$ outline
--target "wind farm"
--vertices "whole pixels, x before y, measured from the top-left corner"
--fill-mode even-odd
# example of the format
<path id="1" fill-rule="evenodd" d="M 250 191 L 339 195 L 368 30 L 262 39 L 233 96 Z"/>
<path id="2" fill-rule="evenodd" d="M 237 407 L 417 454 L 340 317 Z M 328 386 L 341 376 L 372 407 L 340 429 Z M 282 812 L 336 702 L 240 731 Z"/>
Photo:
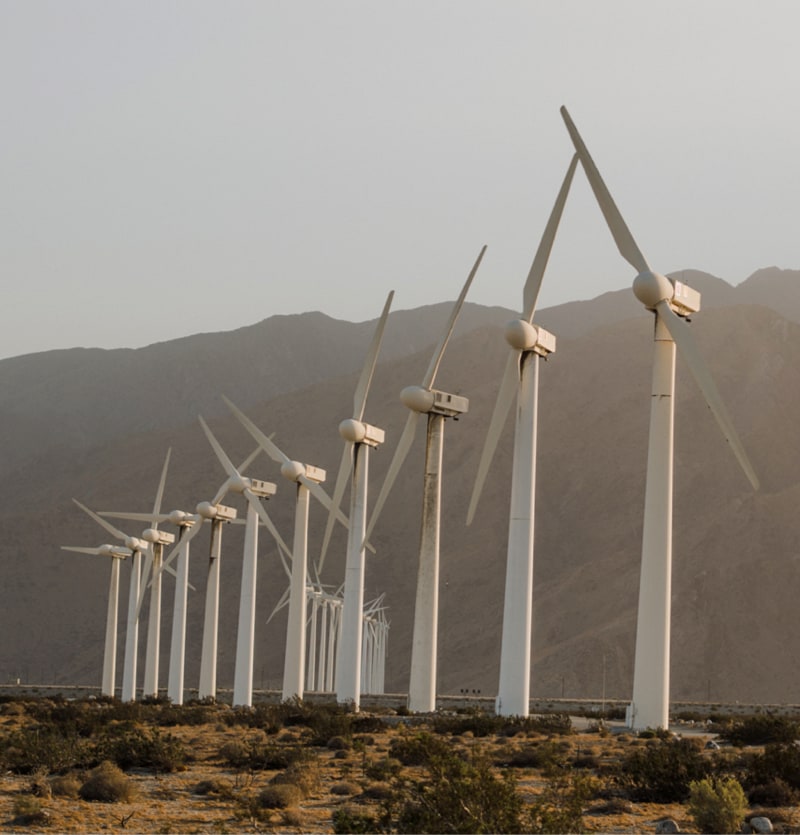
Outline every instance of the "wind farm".
<path id="1" fill-rule="evenodd" d="M 55 680 L 95 678 L 99 692 L 129 701 L 166 694 L 173 703 L 218 697 L 220 673 L 233 706 L 252 707 L 255 691 L 279 691 L 284 701 L 322 692 L 356 712 L 362 695 L 404 694 L 412 712 L 433 713 L 439 697 L 467 693 L 495 696 L 498 715 L 527 716 L 532 698 L 595 698 L 601 686 L 631 704 L 626 721 L 632 729 L 668 726 L 670 702 L 716 693 L 719 700 L 734 699 L 743 677 L 738 665 L 705 657 L 688 624 L 671 635 L 670 622 L 682 603 L 674 594 L 716 596 L 737 564 L 748 578 L 741 525 L 768 526 L 793 482 L 763 465 L 781 458 L 770 447 L 786 428 L 768 429 L 775 412 L 752 409 L 751 389 L 762 392 L 758 402 L 778 402 L 751 363 L 776 351 L 750 339 L 745 356 L 716 348 L 755 330 L 792 346 L 800 316 L 776 294 L 773 308 L 757 286 L 792 281 L 780 271 L 757 274 L 740 289 L 696 270 L 665 277 L 650 270 L 567 111 L 561 109 L 569 134 L 564 143 L 567 172 L 546 225 L 523 289 L 522 313 L 468 304 L 465 297 L 488 250 L 483 246 L 454 305 L 391 312 L 392 292 L 379 318 L 352 327 L 345 340 L 321 335 L 328 323 L 316 313 L 295 323 L 312 376 L 288 375 L 271 398 L 229 368 L 221 377 L 202 376 L 217 399 L 202 398 L 208 421 L 191 409 L 149 432 L 129 409 L 119 428 L 97 426 L 125 462 L 113 485 L 93 488 L 88 464 L 81 497 L 126 510 L 97 513 L 79 505 L 117 541 L 114 545 L 66 546 L 98 537 L 76 514 L 53 545 L 111 558 L 111 584 L 91 597 L 99 616 L 80 656 L 51 673 Z M 579 168 L 586 176 L 621 254 L 638 272 L 633 293 L 655 317 L 656 349 L 648 449 L 630 401 L 647 384 L 641 349 L 628 349 L 643 327 L 635 307 L 600 292 L 581 309 L 537 309 L 548 260 Z M 697 414 L 701 400 L 675 386 L 676 345 L 747 478 L 736 481 Z M 158 453 L 154 432 L 170 447 L 151 511 L 136 498 L 135 486 L 146 482 L 143 466 Z M 263 354 L 248 363 L 276 363 L 296 343 L 270 342 L 271 319 L 241 333 L 251 343 L 264 336 Z M 423 479 L 408 466 L 422 417 L 427 415 Z M 130 566 L 128 615 L 123 625 L 116 624 L 121 563 Z M 269 459 L 281 468 L 283 488 L 244 473 Z M 314 380 L 314 358 L 336 352 L 340 374 Z M 683 398 L 690 428 L 684 453 L 671 411 Z M 151 526 L 136 538 L 108 522 L 109 517 L 146 522 Z M 3 660 L 8 678 L 34 680 L 11 652 Z M 450 450 L 440 443 L 445 418 L 463 419 Z M 710 616 L 694 630 L 731 633 L 731 623 Z M 325 420 L 339 423 L 344 446 L 339 463 Z M 767 686 L 749 680 L 741 698 L 768 700 Z M 403 390 L 401 405 L 388 392 L 400 379 L 422 383 Z M 685 513 L 701 492 L 712 507 L 705 513 Z M 567 347 L 563 372 L 554 334 L 563 328 Z M 208 548 L 209 560 L 189 560 L 189 543 Z M 162 581 L 174 597 L 172 612 L 161 611 Z M 516 397 L 515 437 L 502 431 Z M 147 645 L 139 647 L 139 620 L 147 613 Z M 439 374 L 453 380 L 446 393 L 433 388 Z M 102 572 L 81 562 L 98 590 Z M 321 485 L 332 470 L 337 473 L 330 496 Z M 783 672 L 783 693 L 791 692 L 794 672 Z M 60 557 L 59 575 L 80 569 Z M 161 512 L 166 489 L 169 503 L 188 510 Z M 315 497 L 324 513 L 309 514 L 309 497 Z M 57 640 L 42 658 L 62 657 Z M 729 555 L 725 570 L 712 556 L 722 550 Z M 283 449 L 296 449 L 305 465 L 288 457 Z"/>

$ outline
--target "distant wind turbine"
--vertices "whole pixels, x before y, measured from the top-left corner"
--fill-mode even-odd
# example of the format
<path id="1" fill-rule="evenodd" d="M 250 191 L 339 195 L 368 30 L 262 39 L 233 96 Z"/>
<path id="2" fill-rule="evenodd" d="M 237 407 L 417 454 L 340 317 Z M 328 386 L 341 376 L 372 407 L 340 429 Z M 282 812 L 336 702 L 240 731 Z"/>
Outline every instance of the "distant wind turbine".
<path id="1" fill-rule="evenodd" d="M 627 725 L 635 729 L 668 727 L 672 535 L 674 392 L 676 345 L 683 356 L 722 432 L 754 489 L 758 489 L 759 482 L 703 358 L 686 323 L 687 317 L 700 310 L 700 294 L 687 286 L 653 271 L 638 247 L 566 109 L 562 106 L 561 113 L 584 170 L 620 253 L 638 273 L 633 283 L 633 291 L 637 298 L 655 317 L 653 372 L 640 583 L 632 701 L 627 712 Z"/>
<path id="2" fill-rule="evenodd" d="M 366 534 L 369 538 L 410 449 L 418 426 L 423 416 L 427 415 L 427 427 L 418 567 L 408 702 L 408 709 L 417 712 L 433 712 L 436 708 L 437 647 L 441 481 L 444 423 L 447 417 L 456 418 L 468 410 L 468 399 L 432 388 L 440 365 L 469 289 L 486 251 L 486 245 L 481 250 L 461 290 L 420 385 L 406 387 L 401 393 L 401 399 L 410 411 L 373 511 Z"/>
<path id="3" fill-rule="evenodd" d="M 384 431 L 363 421 L 366 402 L 394 292 L 388 296 L 378 323 L 354 394 L 353 417 L 340 422 L 339 429 L 345 445 L 332 500 L 333 508 L 329 515 L 321 553 L 318 573 L 320 573 L 329 539 L 347 482 L 351 476 L 350 527 L 348 533 L 341 629 L 341 638 L 338 645 L 335 674 L 336 700 L 357 710 L 360 702 L 360 667 L 362 636 L 368 467 L 369 450 L 384 442 Z"/>
<path id="4" fill-rule="evenodd" d="M 505 337 L 512 349 L 499 390 L 479 466 L 468 512 L 467 524 L 473 520 L 485 480 L 516 391 L 517 395 L 517 413 L 514 443 L 499 686 L 496 707 L 497 714 L 527 716 L 529 712 L 532 614 L 534 532 L 534 501 L 535 497 L 539 359 L 555 351 L 555 337 L 543 328 L 533 326 L 532 322 L 544 274 L 577 163 L 577 157 L 573 157 L 553 208 L 523 290 L 523 315 L 506 326 Z"/>

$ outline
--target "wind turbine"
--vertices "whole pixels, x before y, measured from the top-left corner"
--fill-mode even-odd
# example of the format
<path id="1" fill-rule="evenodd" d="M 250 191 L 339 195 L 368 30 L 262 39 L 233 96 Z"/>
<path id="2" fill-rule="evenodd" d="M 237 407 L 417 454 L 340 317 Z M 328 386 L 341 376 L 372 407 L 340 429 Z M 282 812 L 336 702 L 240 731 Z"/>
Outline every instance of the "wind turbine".
<path id="1" fill-rule="evenodd" d="M 341 639 L 338 644 L 335 674 L 335 689 L 337 701 L 358 710 L 360 699 L 360 669 L 362 634 L 362 617 L 364 585 L 367 494 L 369 450 L 384 442 L 384 431 L 363 421 L 365 406 L 394 292 L 390 291 L 378 322 L 354 395 L 353 417 L 340 422 L 339 431 L 345 443 L 332 501 L 333 507 L 328 519 L 319 564 L 320 573 L 338 508 L 349 476 L 351 481 L 350 527 L 348 531 L 341 631 Z"/>
<path id="2" fill-rule="evenodd" d="M 700 294 L 687 286 L 653 271 L 637 245 L 566 109 L 562 106 L 561 113 L 590 184 L 620 253 L 638 273 L 632 285 L 637 299 L 655 315 L 653 371 L 640 582 L 632 701 L 627 710 L 626 724 L 633 729 L 668 727 L 672 527 L 674 395 L 676 345 L 684 358 L 720 428 L 754 489 L 759 487 L 758 479 L 685 320 L 700 309 Z"/>
<path id="3" fill-rule="evenodd" d="M 281 474 L 288 480 L 296 484 L 295 520 L 291 576 L 289 590 L 289 612 L 287 628 L 282 697 L 286 701 L 296 697 L 302 698 L 305 687 L 304 677 L 306 636 L 306 583 L 308 568 L 308 536 L 309 498 L 312 494 L 329 512 L 333 511 L 345 527 L 350 523 L 338 507 L 334 508 L 331 500 L 320 485 L 326 478 L 326 471 L 311 465 L 292 460 L 243 413 L 227 398 L 222 396 L 230 409 L 266 454 L 281 466 Z"/>
<path id="4" fill-rule="evenodd" d="M 291 553 L 261 503 L 260 498 L 268 498 L 275 494 L 276 486 L 271 483 L 243 476 L 235 467 L 201 416 L 200 422 L 204 432 L 218 459 L 227 473 L 231 491 L 241 493 L 247 501 L 247 510 L 237 640 L 234 681 L 233 705 L 250 707 L 252 703 L 254 649 L 258 531 L 259 519 L 263 522 L 283 553 L 291 558 Z M 288 570 L 284 561 L 284 569 Z"/>
<path id="5" fill-rule="evenodd" d="M 441 483 L 444 422 L 447 417 L 456 418 L 468 410 L 467 398 L 433 389 L 438 370 L 470 286 L 486 251 L 485 245 L 481 250 L 453 307 L 444 332 L 435 348 L 421 385 L 402 389 L 401 399 L 410 411 L 371 517 L 366 535 L 370 536 L 390 491 L 406 458 L 422 416 L 427 414 L 427 430 L 418 570 L 408 702 L 408 709 L 415 712 L 433 712 L 436 708 L 438 603 Z"/>
<path id="6" fill-rule="evenodd" d="M 126 702 L 135 701 L 136 691 L 138 636 L 138 611 L 141 577 L 141 555 L 148 549 L 148 544 L 145 540 L 129 536 L 92 511 L 73 497 L 75 504 L 117 539 L 123 542 L 125 548 L 131 551 L 131 574 L 129 590 L 126 635 L 123 666 L 123 676 L 121 694 L 121 701 Z"/>
<path id="7" fill-rule="evenodd" d="M 105 696 L 114 697 L 115 693 L 116 667 L 116 657 L 120 561 L 131 556 L 131 549 L 107 544 L 94 548 L 71 546 L 61 546 L 62 550 L 111 558 L 111 571 L 108 597 L 101 693 Z"/>
<path id="8" fill-rule="evenodd" d="M 496 711 L 500 715 L 528 716 L 529 710 L 532 613 L 533 561 L 539 357 L 546 357 L 555 351 L 555 337 L 543 328 L 532 325 L 542 281 L 577 162 L 577 157 L 573 157 L 555 203 L 524 286 L 522 318 L 506 325 L 505 336 L 512 349 L 507 362 L 485 443 L 468 512 L 467 525 L 472 522 L 487 473 L 514 396 L 517 391 L 517 411 L 514 441 L 500 672 Z"/>
<path id="9" fill-rule="evenodd" d="M 151 570 L 153 575 L 150 585 L 151 590 L 148 617 L 148 626 L 143 693 L 144 697 L 157 697 L 160 652 L 161 600 L 161 567 L 164 545 L 172 544 L 175 539 L 174 535 L 158 530 L 158 524 L 161 514 L 160 510 L 168 467 L 172 450 L 168 448 L 157 489 L 153 510 L 149 517 L 143 514 L 119 514 L 114 512 L 102 511 L 100 515 L 120 518 L 147 519 L 152 525 L 142 533 L 142 539 L 151 544 L 146 553 L 140 585 L 140 595 L 137 605 L 136 618 L 138 622 Z"/>

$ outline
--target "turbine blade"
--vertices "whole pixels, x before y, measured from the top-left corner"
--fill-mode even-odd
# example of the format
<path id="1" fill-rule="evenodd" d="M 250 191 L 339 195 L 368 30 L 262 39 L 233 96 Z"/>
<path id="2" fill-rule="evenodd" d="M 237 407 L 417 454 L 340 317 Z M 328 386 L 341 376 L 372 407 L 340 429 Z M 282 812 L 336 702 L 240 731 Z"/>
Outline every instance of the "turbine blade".
<path id="1" fill-rule="evenodd" d="M 527 322 L 532 322 L 534 316 L 543 278 L 569 191 L 574 174 L 578 159 L 577 153 L 572 159 L 552 210 L 524 286 L 523 295 L 523 317 Z"/>
<path id="2" fill-rule="evenodd" d="M 506 422 L 508 414 L 518 388 L 520 377 L 520 351 L 513 350 L 509 355 L 487 434 L 476 477 L 467 517 L 467 526 L 472 522 L 488 471 L 494 456 L 499 439 Z"/>
<path id="3" fill-rule="evenodd" d="M 199 421 L 208 440 L 218 459 L 227 473 L 229 479 L 234 480 L 241 476 L 219 443 L 202 417 L 198 417 Z"/>
<path id="4" fill-rule="evenodd" d="M 336 518 L 352 467 L 353 446 L 349 442 L 345 443 L 333 495 L 331 502 L 332 506 L 330 510 L 323 539 L 317 571 L 321 573 Z"/>
<path id="5" fill-rule="evenodd" d="M 152 523 L 159 522 L 167 522 L 169 519 L 169 514 L 160 513 L 156 515 L 148 513 L 131 513 L 111 511 L 98 511 L 99 516 L 121 519 L 148 522 Z"/>
<path id="6" fill-rule="evenodd" d="M 374 372 L 389 311 L 395 291 L 390 291 L 377 324 L 354 395 L 353 408 L 353 418 L 362 421 L 368 393 Z"/>
<path id="7" fill-rule="evenodd" d="M 366 530 L 365 538 L 369 539 L 391 489 L 412 445 L 418 424 L 423 415 L 418 412 L 410 411 L 404 428 L 396 447 L 394 455 L 375 505 Z"/>
<path id="8" fill-rule="evenodd" d="M 171 447 L 169 447 L 165 459 L 159 484 L 158 486 L 153 509 L 153 519 L 154 517 L 153 527 L 157 528 L 158 522 L 157 518 L 160 514 L 163 495 L 167 473 L 169 463 L 171 454 Z"/>
<path id="9" fill-rule="evenodd" d="M 118 539 L 124 541 L 129 537 L 126 534 L 111 524 L 77 500 L 73 498 L 73 502 L 93 519 L 102 527 L 113 536 Z"/>
<path id="10" fill-rule="evenodd" d="M 101 553 L 99 547 L 91 548 L 87 547 L 71 546 L 59 546 L 63 550 L 85 554 L 94 555 L 98 555 Z"/>
<path id="11" fill-rule="evenodd" d="M 264 451 L 272 460 L 281 465 L 290 463 L 290 459 L 243 413 L 226 397 L 222 394 L 222 398 L 236 417 L 244 427 L 252 436 Z"/>
<path id="12" fill-rule="evenodd" d="M 257 446 L 253 452 L 248 455 L 248 456 L 242 463 L 238 468 L 238 473 L 243 474 L 252 463 L 261 453 L 261 447 Z"/>
<path id="13" fill-rule="evenodd" d="M 288 604 L 291 587 L 292 586 L 288 586 L 284 592 L 268 618 L 266 623 L 269 623 L 278 612 Z"/>
<path id="14" fill-rule="evenodd" d="M 429 389 L 432 387 L 445 350 L 453 331 L 468 291 L 488 246 L 484 245 L 481 249 L 476 261 L 466 280 L 459 296 L 452 310 L 444 333 L 434 352 L 421 386 Z"/>
<path id="15" fill-rule="evenodd" d="M 566 108 L 562 106 L 560 111 L 592 189 L 621 255 L 640 273 L 650 271 L 650 267 L 635 241 L 576 128 Z"/>
<path id="16" fill-rule="evenodd" d="M 677 347 L 687 364 L 721 430 L 749 481 L 755 490 L 759 490 L 759 480 L 743 446 L 708 368 L 697 347 L 693 336 L 687 324 L 673 312 L 667 301 L 663 300 L 656 305 L 657 314 L 664 323 Z"/>
<path id="17" fill-rule="evenodd" d="M 256 511 L 259 517 L 264 525 L 270 533 L 278 546 L 278 552 L 285 572 L 290 579 L 291 577 L 291 571 L 285 558 L 292 559 L 292 553 L 284 541 L 265 509 L 263 505 L 256 495 L 251 490 L 245 489 L 244 495 L 248 502 Z"/>

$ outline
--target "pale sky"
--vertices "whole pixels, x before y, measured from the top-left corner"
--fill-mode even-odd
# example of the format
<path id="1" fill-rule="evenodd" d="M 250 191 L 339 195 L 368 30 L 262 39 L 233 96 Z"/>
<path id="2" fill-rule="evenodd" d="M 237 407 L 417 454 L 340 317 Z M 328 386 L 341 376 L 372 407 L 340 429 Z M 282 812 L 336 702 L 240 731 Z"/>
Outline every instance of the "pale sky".
<path id="1" fill-rule="evenodd" d="M 389 289 L 396 289 L 396 310 L 454 299 L 482 243 L 489 246 L 469 299 L 519 309 L 523 282 L 573 150 L 558 111 L 565 103 L 648 261 L 662 272 L 697 267 L 737 284 L 761 266 L 799 269 L 800 191 L 800 63 L 797 56 L 800 2 L 729 0 L 541 0 L 537 2 L 402 0 L 212 2 L 208 0 L 0 0 L 0 287 L 0 357 L 73 346 L 134 347 L 194 333 L 238 328 L 276 314 L 317 310 L 355 322 L 377 317 Z M 618 255 L 579 168 L 544 284 L 540 308 L 630 285 L 632 270 Z"/>

